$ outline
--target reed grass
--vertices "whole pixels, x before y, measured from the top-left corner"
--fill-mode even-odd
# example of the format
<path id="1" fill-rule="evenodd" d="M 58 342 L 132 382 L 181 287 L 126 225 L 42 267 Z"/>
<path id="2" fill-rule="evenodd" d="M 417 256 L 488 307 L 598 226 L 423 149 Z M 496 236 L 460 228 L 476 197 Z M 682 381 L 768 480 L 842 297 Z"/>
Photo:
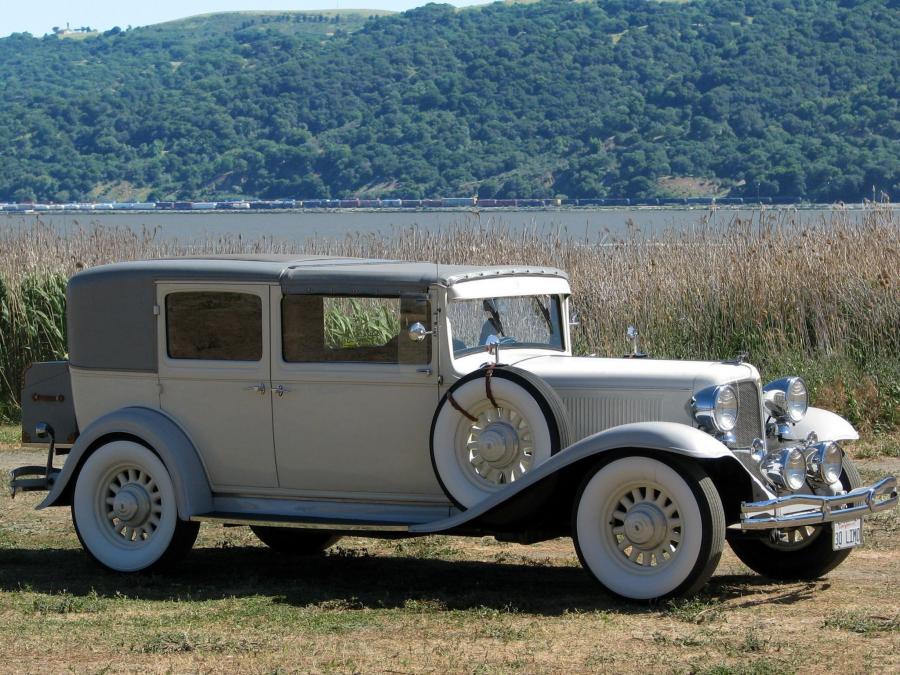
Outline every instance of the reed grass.
<path id="1" fill-rule="evenodd" d="M 569 273 L 581 322 L 576 345 L 579 352 L 618 355 L 627 349 L 623 334 L 630 323 L 640 328 L 643 349 L 659 357 L 717 359 L 746 352 L 767 378 L 798 371 L 808 379 L 817 402 L 842 413 L 866 429 L 896 428 L 900 423 L 900 220 L 892 207 L 872 204 L 858 219 L 837 208 L 816 224 L 801 223 L 793 211 L 759 211 L 750 219 L 737 218 L 714 226 L 705 215 L 691 228 L 648 237 L 633 226 L 626 236 L 577 237 L 563 230 L 530 229 L 512 230 L 493 220 L 463 219 L 456 226 L 438 231 L 414 228 L 336 238 L 319 237 L 300 242 L 230 236 L 192 241 L 163 240 L 153 228 L 136 233 L 126 228 L 77 227 L 62 233 L 41 223 L 0 233 L 0 369 L 0 410 L 14 418 L 21 370 L 29 361 L 65 355 L 63 279 L 80 269 L 112 261 L 206 253 L 307 253 L 482 264 L 515 263 L 558 266 Z"/>

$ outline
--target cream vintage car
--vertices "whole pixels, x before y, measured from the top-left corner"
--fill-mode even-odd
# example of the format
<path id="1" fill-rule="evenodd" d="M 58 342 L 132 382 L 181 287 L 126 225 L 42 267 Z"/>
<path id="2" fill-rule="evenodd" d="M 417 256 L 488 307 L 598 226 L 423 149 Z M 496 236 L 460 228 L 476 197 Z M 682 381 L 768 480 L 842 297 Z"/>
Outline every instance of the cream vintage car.
<path id="1" fill-rule="evenodd" d="M 36 364 L 28 370 L 23 398 L 23 442 L 50 442 L 47 465 L 14 470 L 11 490 L 50 490 L 38 508 L 68 505 L 85 551 L 107 568 L 129 573 L 171 563 L 191 548 L 201 522 L 249 526 L 269 547 L 295 553 L 319 552 L 341 536 L 476 535 L 526 543 L 571 535 L 582 564 L 609 592 L 632 600 L 690 594 L 703 586 L 715 569 L 726 541 L 750 568 L 775 578 L 818 578 L 843 561 L 862 539 L 862 516 L 897 504 L 896 481 L 890 476 L 866 487 L 839 445 L 858 436 L 848 421 L 809 405 L 803 380 L 793 376 L 761 386 L 759 372 L 740 358 L 720 363 L 645 359 L 636 349 L 624 359 L 573 356 L 569 279 L 560 270 L 525 266 L 472 267 L 347 258 L 269 256 L 165 259 L 100 266 L 75 274 L 68 285 L 68 361 Z M 68 454 L 62 469 L 53 468 L 54 454 Z"/>

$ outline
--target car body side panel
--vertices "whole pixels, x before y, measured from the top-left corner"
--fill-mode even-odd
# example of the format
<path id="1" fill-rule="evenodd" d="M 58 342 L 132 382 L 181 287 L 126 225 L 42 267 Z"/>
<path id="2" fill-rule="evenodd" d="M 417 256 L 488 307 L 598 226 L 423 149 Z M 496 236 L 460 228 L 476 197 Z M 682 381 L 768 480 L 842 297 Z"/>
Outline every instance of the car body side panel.
<path id="1" fill-rule="evenodd" d="M 140 407 L 126 407 L 112 412 L 96 420 L 81 433 L 70 453 L 48 496 L 37 508 L 41 509 L 51 506 L 68 504 L 63 496 L 85 454 L 104 436 L 126 434 L 140 439 L 151 447 L 159 456 L 169 471 L 175 490 L 179 517 L 186 520 L 193 515 L 210 511 L 212 507 L 212 495 L 206 473 L 196 450 L 188 437 L 170 418 L 158 411 Z"/>
<path id="2" fill-rule="evenodd" d="M 80 428 L 88 428 L 96 420 L 111 412 L 127 407 L 144 407 L 150 409 L 159 409 L 159 378 L 156 372 L 120 371 L 97 369 L 87 369 L 69 366 L 75 413 Z"/>
<path id="3" fill-rule="evenodd" d="M 805 416 L 800 422 L 792 425 L 790 433 L 784 437 L 788 440 L 801 441 L 806 439 L 810 432 L 815 432 L 820 441 L 859 440 L 859 434 L 848 421 L 836 414 L 829 411 L 813 407 L 809 407 Z"/>
<path id="4" fill-rule="evenodd" d="M 422 534 L 437 533 L 459 527 L 484 515 L 526 489 L 554 475 L 561 469 L 583 459 L 610 451 L 625 448 L 656 450 L 699 460 L 730 458 L 738 465 L 742 466 L 727 447 L 708 434 L 698 429 L 681 424 L 666 422 L 642 422 L 622 425 L 587 437 L 558 453 L 517 481 L 473 507 L 443 520 L 409 527 L 411 533 Z M 744 470 L 764 494 L 772 494 L 754 477 Z"/>

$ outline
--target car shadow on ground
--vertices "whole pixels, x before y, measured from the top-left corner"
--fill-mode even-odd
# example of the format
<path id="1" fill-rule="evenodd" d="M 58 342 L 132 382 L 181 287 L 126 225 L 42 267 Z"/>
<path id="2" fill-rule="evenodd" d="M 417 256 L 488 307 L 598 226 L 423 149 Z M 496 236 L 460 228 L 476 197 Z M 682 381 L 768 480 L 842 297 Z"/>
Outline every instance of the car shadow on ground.
<path id="1" fill-rule="evenodd" d="M 199 600 L 268 596 L 275 602 L 300 607 L 320 605 L 352 609 L 393 609 L 424 602 L 446 610 L 493 609 L 509 612 L 551 616 L 572 612 L 607 611 L 641 613 L 667 607 L 665 603 L 628 603 L 606 594 L 581 568 L 518 563 L 368 555 L 354 550 L 333 549 L 327 556 L 290 557 L 259 547 L 197 548 L 182 563 L 163 573 L 116 574 L 100 568 L 80 549 L 0 549 L 0 589 L 7 591 L 27 590 L 50 594 L 67 593 L 78 596 L 91 594 L 110 598 L 125 594 L 129 599 L 158 601 Z M 804 600 L 823 583 L 781 585 L 759 576 L 724 575 L 713 578 L 699 599 L 711 603 L 740 597 L 739 607 L 771 602 L 789 603 Z"/>

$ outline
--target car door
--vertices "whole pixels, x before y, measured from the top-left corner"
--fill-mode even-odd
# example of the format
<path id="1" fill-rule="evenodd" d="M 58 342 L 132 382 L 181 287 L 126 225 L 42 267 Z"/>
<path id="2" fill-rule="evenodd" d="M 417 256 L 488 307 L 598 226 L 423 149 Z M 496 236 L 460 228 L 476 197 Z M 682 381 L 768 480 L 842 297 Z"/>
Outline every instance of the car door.
<path id="1" fill-rule="evenodd" d="M 157 287 L 160 406 L 181 425 L 198 449 L 214 491 L 229 492 L 274 489 L 277 483 L 272 426 L 272 402 L 270 390 L 270 359 L 269 286 L 264 284 L 160 283 Z"/>
<path id="2" fill-rule="evenodd" d="M 430 425 L 439 397 L 435 350 L 429 336 L 417 343 L 409 339 L 408 326 L 415 322 L 432 325 L 431 304 L 427 295 L 366 297 L 362 296 L 284 295 L 272 288 L 273 343 L 272 351 L 273 415 L 280 488 L 319 498 L 346 498 L 372 501 L 397 499 L 439 503 L 446 501 L 432 469 L 429 445 Z"/>

